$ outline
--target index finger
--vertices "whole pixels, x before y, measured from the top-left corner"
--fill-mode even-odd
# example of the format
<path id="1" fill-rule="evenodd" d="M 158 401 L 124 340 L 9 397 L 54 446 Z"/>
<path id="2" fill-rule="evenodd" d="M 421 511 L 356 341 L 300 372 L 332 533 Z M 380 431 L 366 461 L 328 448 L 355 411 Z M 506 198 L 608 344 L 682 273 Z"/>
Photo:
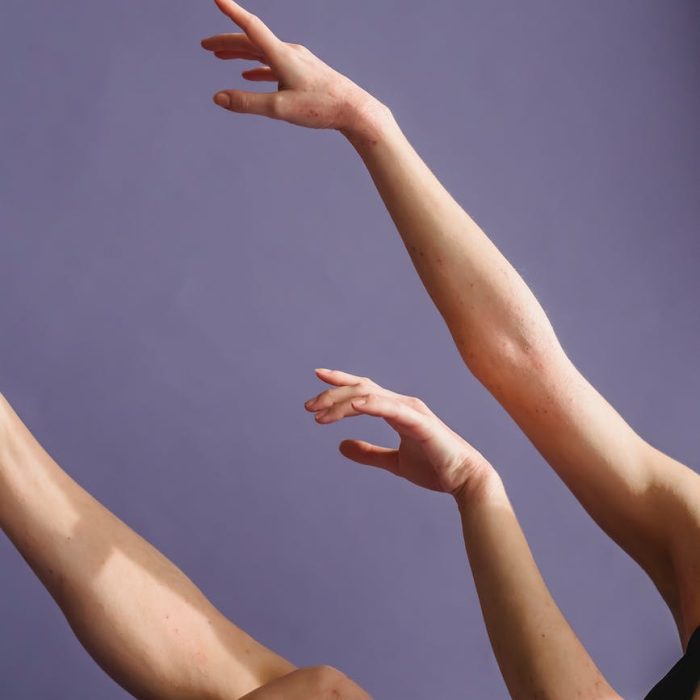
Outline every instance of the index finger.
<path id="1" fill-rule="evenodd" d="M 373 393 L 351 400 L 351 406 L 358 413 L 383 418 L 398 432 L 403 435 L 407 435 L 418 441 L 425 441 L 431 437 L 431 421 L 429 417 L 421 414 L 417 411 L 395 397 Z"/>
<path id="2" fill-rule="evenodd" d="M 366 378 L 354 375 L 338 370 L 334 370 L 322 368 L 319 368 L 315 370 L 316 375 L 323 381 L 334 386 L 343 386 L 359 384 L 367 380 Z"/>
<path id="3" fill-rule="evenodd" d="M 268 28 L 260 18 L 246 10 L 233 0 L 215 0 L 218 8 L 243 30 L 250 39 L 270 57 L 279 54 L 281 48 L 285 46 L 283 42 L 277 38 L 275 34 Z"/>

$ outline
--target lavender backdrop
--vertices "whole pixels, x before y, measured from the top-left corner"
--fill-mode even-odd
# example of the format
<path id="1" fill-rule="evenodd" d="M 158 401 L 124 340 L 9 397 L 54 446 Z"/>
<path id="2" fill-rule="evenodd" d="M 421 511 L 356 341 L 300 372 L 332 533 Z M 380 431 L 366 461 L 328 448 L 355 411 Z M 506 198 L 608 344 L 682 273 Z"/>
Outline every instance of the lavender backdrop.
<path id="1" fill-rule="evenodd" d="M 505 697 L 463 554 L 457 515 L 449 499 L 343 460 L 334 447 L 343 436 L 385 440 L 389 432 L 367 421 L 320 429 L 301 408 L 318 389 L 311 368 L 332 365 L 370 375 L 392 388 L 420 395 L 499 466 L 542 570 L 559 603 L 603 670 L 626 698 L 640 697 L 668 668 L 680 653 L 673 622 L 652 586 L 623 553 L 600 533 L 498 406 L 463 368 L 356 156 L 340 136 L 222 112 L 209 101 L 216 88 L 239 86 L 238 64 L 219 64 L 199 48 L 199 38 L 231 28 L 210 2 L 5 1 L 0 16 L 0 281 L 0 387 L 55 458 L 82 484 L 181 566 L 229 617 L 297 664 L 334 663 L 381 700 L 448 700 Z M 427 161 L 535 288 L 573 360 L 634 426 L 655 445 L 693 466 L 698 466 L 699 369 L 700 3 L 688 1 L 534 2 L 251 0 L 250 6 L 288 41 L 302 42 L 388 103 Z M 4 699 L 126 697 L 85 655 L 53 603 L 6 539 L 0 541 L 0 693 Z"/>

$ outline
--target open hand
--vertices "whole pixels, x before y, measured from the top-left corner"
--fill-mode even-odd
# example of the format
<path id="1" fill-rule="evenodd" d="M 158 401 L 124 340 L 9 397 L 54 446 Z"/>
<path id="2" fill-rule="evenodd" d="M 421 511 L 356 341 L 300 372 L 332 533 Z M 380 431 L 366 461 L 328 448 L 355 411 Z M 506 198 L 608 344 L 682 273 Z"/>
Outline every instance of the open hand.
<path id="1" fill-rule="evenodd" d="M 222 90 L 213 97 L 216 104 L 235 112 L 261 115 L 312 128 L 330 128 L 342 130 L 351 128 L 361 115 L 385 109 L 378 101 L 346 77 L 335 71 L 303 46 L 282 41 L 257 17 L 232 0 L 215 0 L 217 5 L 244 33 L 218 34 L 202 40 L 202 46 L 220 59 L 227 60 L 241 59 L 260 62 L 261 66 L 242 71 L 242 76 L 249 81 L 278 82 L 278 91 L 265 93 L 236 90 Z"/>
<path id="2" fill-rule="evenodd" d="M 400 436 L 400 446 L 395 449 L 377 446 L 360 440 L 345 440 L 340 445 L 341 454 L 354 461 L 381 468 L 425 488 L 457 495 L 471 481 L 492 468 L 479 452 L 446 425 L 419 399 L 398 394 L 383 388 L 369 379 L 334 370 L 319 369 L 315 372 L 320 379 L 333 387 L 305 403 L 306 410 L 315 413 L 316 421 L 321 424 L 331 424 L 349 416 L 368 415 L 384 419 Z"/>

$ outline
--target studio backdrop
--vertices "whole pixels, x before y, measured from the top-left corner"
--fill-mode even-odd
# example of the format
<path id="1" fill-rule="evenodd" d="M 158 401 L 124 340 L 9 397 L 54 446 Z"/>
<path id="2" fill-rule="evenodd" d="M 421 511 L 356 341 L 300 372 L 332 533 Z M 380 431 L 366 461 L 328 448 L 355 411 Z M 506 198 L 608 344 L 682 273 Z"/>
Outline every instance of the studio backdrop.
<path id="1" fill-rule="evenodd" d="M 3 1 L 0 23 L 0 390 L 66 471 L 180 566 L 232 620 L 297 665 L 332 664 L 350 675 L 379 700 L 447 700 L 501 698 L 507 695 L 490 648 L 463 549 L 458 514 L 450 498 L 346 461 L 336 449 L 343 437 L 387 441 L 391 432 L 364 418 L 320 429 L 302 406 L 320 388 L 313 367 L 342 367 L 424 400 L 498 467 L 544 575 L 558 603 L 604 674 L 625 697 L 641 697 L 681 655 L 675 625 L 655 589 L 630 558 L 602 534 L 500 407 L 466 371 L 358 157 L 340 135 L 224 112 L 210 101 L 216 89 L 241 87 L 240 66 L 216 61 L 199 47 L 200 38 L 232 28 L 209 0 Z M 700 300 L 700 4 L 690 1 L 355 0 L 251 0 L 249 4 L 285 40 L 303 44 L 385 102 L 429 165 L 523 275 L 545 307 L 569 356 L 637 431 L 657 447 L 696 469 L 699 463 Z M 9 700 L 127 697 L 84 653 L 51 599 L 6 538 L 0 539 L 0 696 Z"/>

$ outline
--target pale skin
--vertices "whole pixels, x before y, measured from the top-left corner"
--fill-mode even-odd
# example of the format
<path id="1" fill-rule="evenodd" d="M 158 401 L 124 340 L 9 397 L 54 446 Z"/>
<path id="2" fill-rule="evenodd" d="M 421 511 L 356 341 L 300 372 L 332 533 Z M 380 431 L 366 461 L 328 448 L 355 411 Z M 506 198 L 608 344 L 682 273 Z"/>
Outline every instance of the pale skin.
<path id="1" fill-rule="evenodd" d="M 359 440 L 347 440 L 340 444 L 340 451 L 349 459 L 383 469 L 424 488 L 451 494 L 458 506 L 464 539 L 485 622 L 498 663 L 512 698 L 619 698 L 598 669 L 558 608 L 541 576 L 497 472 L 475 448 L 449 428 L 418 398 L 404 396 L 384 389 L 369 379 L 338 371 L 317 369 L 318 377 L 333 387 L 307 402 L 306 409 L 315 413 L 316 422 L 326 425 L 352 416 L 367 415 L 383 419 L 399 434 L 399 448 L 382 447 Z"/>
<path id="2" fill-rule="evenodd" d="M 6 400 L 0 394 L 0 526 L 59 605 L 76 636 L 98 664 L 133 696 L 146 699 L 349 700 L 369 700 L 369 695 L 343 673 L 327 665 L 300 669 L 259 643 L 222 615 L 186 575 L 70 478 L 44 450 Z M 421 400 L 388 391 L 368 379 L 337 371 L 318 369 L 317 376 L 331 387 L 304 404 L 322 426 L 359 414 L 384 419 L 400 436 L 399 448 L 385 448 L 354 439 L 341 443 L 341 452 L 353 461 L 378 467 L 427 489 L 452 494 L 460 512 L 464 537 L 486 623 L 507 684 L 514 698 L 546 697 L 617 698 L 557 608 L 540 575 L 496 471 L 478 451 L 436 417 Z M 553 665 L 561 672 L 551 675 Z"/>
<path id="3" fill-rule="evenodd" d="M 183 572 L 96 500 L 65 473 L 36 440 L 6 400 L 0 394 L 0 526 L 61 608 L 73 631 L 91 656 L 112 678 L 135 697 L 147 700 L 269 700 L 306 698 L 366 700 L 370 697 L 339 671 L 327 665 L 301 669 L 259 643 L 221 614 Z"/>
<path id="4" fill-rule="evenodd" d="M 311 128 L 332 128 L 345 135 L 364 162 L 427 290 L 447 324 L 465 364 L 502 405 L 602 529 L 640 565 L 655 584 L 675 620 L 683 650 L 700 622 L 700 476 L 640 437 L 574 366 L 561 346 L 547 316 L 526 283 L 464 209 L 448 193 L 406 139 L 388 107 L 347 78 L 342 76 L 305 48 L 280 41 L 264 23 L 231 0 L 215 1 L 243 32 L 205 38 L 201 45 L 222 60 L 254 60 L 263 65 L 242 71 L 246 80 L 278 83 L 275 91 L 263 93 L 224 89 L 214 96 L 215 103 L 233 112 L 260 115 Z M 498 630 L 485 617 L 498 656 Z M 554 684 L 559 671 L 555 663 L 550 673 Z"/>
<path id="5" fill-rule="evenodd" d="M 388 109 L 354 83 L 332 69 L 303 47 L 282 43 L 263 22 L 232 1 L 217 0 L 217 5 L 243 32 L 212 37 L 202 43 L 220 58 L 256 60 L 263 65 L 243 72 L 248 80 L 278 82 L 278 91 L 267 94 L 226 91 L 215 100 L 235 112 L 258 114 L 309 127 L 338 129 L 363 158 L 428 290 L 447 323 L 467 365 L 504 406 L 595 519 L 649 574 L 674 614 L 683 646 L 700 620 L 700 602 L 695 591 L 700 559 L 697 545 L 700 516 L 697 475 L 641 440 L 567 360 L 542 310 L 522 280 L 473 221 L 446 192 L 404 138 Z M 215 609 L 188 577 L 72 480 L 40 445 L 4 398 L 0 395 L 0 526 L 52 595 L 85 648 L 110 675 L 135 697 L 148 699 L 367 700 L 368 694 L 340 671 L 327 666 L 299 668 L 252 638 Z M 422 487 L 451 494 L 461 518 L 466 547 L 490 639 L 510 693 L 515 698 L 619 698 L 604 679 L 555 604 L 540 575 L 496 471 L 480 453 L 437 418 L 420 400 L 388 391 L 368 379 L 336 371 L 318 370 L 316 375 L 331 388 L 306 404 L 320 425 L 362 414 L 385 420 L 400 436 L 400 448 L 382 448 L 357 440 L 343 442 L 340 450 L 350 459 L 387 470 Z"/>

